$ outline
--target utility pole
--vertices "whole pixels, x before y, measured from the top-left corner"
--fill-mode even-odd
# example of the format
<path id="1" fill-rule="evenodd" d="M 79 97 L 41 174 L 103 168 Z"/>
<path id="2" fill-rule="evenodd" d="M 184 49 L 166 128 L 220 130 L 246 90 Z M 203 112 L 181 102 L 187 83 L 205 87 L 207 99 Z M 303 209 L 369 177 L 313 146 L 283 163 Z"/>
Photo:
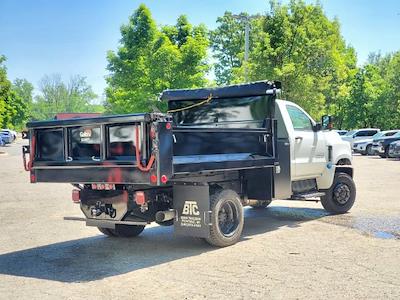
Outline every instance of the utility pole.
<path id="1" fill-rule="evenodd" d="M 248 81 L 248 75 L 247 64 L 249 57 L 249 46 L 250 26 L 250 20 L 256 18 L 256 16 L 250 16 L 243 14 L 239 14 L 241 15 L 232 15 L 232 17 L 238 20 L 244 21 L 245 25 L 245 48 L 244 59 L 244 63 L 245 81 Z"/>

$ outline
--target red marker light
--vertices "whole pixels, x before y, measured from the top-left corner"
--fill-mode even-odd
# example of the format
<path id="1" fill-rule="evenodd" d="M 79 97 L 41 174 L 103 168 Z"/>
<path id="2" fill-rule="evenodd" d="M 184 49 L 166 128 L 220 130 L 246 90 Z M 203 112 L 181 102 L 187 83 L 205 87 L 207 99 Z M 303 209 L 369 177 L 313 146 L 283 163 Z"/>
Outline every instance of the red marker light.
<path id="1" fill-rule="evenodd" d="M 157 176 L 154 174 L 153 173 L 150 177 L 150 182 L 154 184 L 155 183 L 157 183 Z"/>
<path id="2" fill-rule="evenodd" d="M 168 180 L 167 176 L 166 175 L 162 175 L 161 178 L 161 182 L 164 184 L 166 184 Z"/>
<path id="3" fill-rule="evenodd" d="M 30 182 L 32 183 L 36 183 L 36 176 L 32 173 L 30 176 Z"/>
<path id="4" fill-rule="evenodd" d="M 166 123 L 166 129 L 170 130 L 172 127 L 171 123 Z"/>

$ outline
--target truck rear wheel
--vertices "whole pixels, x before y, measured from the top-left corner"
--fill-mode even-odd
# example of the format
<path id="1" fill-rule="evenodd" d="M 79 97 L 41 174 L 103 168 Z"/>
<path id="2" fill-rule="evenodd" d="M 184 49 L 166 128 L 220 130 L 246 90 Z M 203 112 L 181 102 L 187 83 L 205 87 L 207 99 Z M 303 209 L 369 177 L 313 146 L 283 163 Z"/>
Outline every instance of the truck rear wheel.
<path id="1" fill-rule="evenodd" d="M 211 214 L 211 219 L 210 236 L 205 240 L 211 245 L 219 247 L 224 247 L 232 245 L 239 241 L 243 228 L 244 223 L 243 206 L 237 193 L 232 190 L 222 190 L 212 195 L 210 200 Z"/>
<path id="2" fill-rule="evenodd" d="M 330 189 L 326 191 L 326 195 L 321 197 L 321 203 L 325 210 L 332 213 L 337 214 L 341 214 L 345 213 L 352 208 L 355 201 L 356 193 L 356 188 L 352 177 L 345 173 L 336 173 L 335 176 L 334 181 Z"/>
<path id="3" fill-rule="evenodd" d="M 97 227 L 99 231 L 105 235 L 109 236 L 113 236 L 114 238 L 115 234 L 114 230 L 108 228 L 98 227 Z"/>
<path id="4" fill-rule="evenodd" d="M 108 236 L 115 237 L 126 237 L 126 238 L 138 236 L 144 230 L 145 226 L 143 225 L 122 225 L 120 224 L 115 226 L 115 229 L 106 228 L 98 227 L 99 231 Z"/>
<path id="5" fill-rule="evenodd" d="M 249 206 L 255 209 L 260 209 L 265 208 L 269 206 L 271 204 L 272 200 L 260 201 L 262 200 L 258 201 L 257 202 L 257 203 L 252 204 Z"/>

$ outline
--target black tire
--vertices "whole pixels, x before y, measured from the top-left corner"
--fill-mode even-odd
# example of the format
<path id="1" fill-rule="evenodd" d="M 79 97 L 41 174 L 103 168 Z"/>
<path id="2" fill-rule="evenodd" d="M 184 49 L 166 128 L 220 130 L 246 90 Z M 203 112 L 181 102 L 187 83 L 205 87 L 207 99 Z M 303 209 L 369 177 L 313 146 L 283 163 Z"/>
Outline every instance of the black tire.
<path id="1" fill-rule="evenodd" d="M 336 173 L 335 176 L 334 181 L 330 189 L 326 191 L 326 195 L 321 197 L 321 203 L 325 210 L 331 213 L 336 214 L 341 214 L 345 213 L 351 209 L 354 204 L 356 195 L 356 188 L 352 177 L 345 173 Z"/>
<path id="2" fill-rule="evenodd" d="M 142 233 L 145 227 L 144 225 L 116 225 L 115 229 L 114 230 L 110 229 L 111 232 L 114 233 L 115 236 L 120 237 L 126 238 L 135 237 Z"/>
<path id="3" fill-rule="evenodd" d="M 243 228 L 244 223 L 243 206 L 237 193 L 232 190 L 222 190 L 211 195 L 210 203 L 211 213 L 211 217 L 210 236 L 205 240 L 210 244 L 217 247 L 224 247 L 232 245 L 239 241 Z"/>
<path id="4" fill-rule="evenodd" d="M 156 222 L 158 225 L 163 226 L 170 226 L 174 225 L 174 219 L 173 219 L 171 220 L 170 220 L 162 222 Z"/>
<path id="5" fill-rule="evenodd" d="M 390 156 L 388 154 L 389 150 L 389 146 L 387 146 L 384 151 L 384 154 L 380 154 L 378 155 L 382 158 L 386 158 Z"/>
<path id="6" fill-rule="evenodd" d="M 390 157 L 389 152 L 389 144 L 385 149 L 385 157 L 388 158 Z"/>
<path id="7" fill-rule="evenodd" d="M 372 150 L 372 145 L 367 145 L 366 150 L 366 154 L 370 156 L 374 155 L 373 151 Z"/>
<path id="8" fill-rule="evenodd" d="M 257 204 L 253 204 L 249 206 L 253 208 L 254 209 L 262 209 L 267 207 L 271 204 L 272 200 L 268 200 L 264 201 L 258 201 Z"/>
<path id="9" fill-rule="evenodd" d="M 114 230 L 112 229 L 107 228 L 97 227 L 99 231 L 105 235 L 112 237 L 115 237 L 116 236 Z"/>

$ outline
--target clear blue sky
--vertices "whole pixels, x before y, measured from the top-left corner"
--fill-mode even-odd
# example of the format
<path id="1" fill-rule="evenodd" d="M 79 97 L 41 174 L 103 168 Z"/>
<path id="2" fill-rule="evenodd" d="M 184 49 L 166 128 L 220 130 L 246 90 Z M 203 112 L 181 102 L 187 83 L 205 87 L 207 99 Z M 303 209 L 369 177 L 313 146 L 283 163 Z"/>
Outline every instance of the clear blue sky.
<path id="1" fill-rule="evenodd" d="M 185 13 L 193 24 L 204 23 L 210 28 L 214 28 L 216 19 L 227 10 L 235 12 L 262 13 L 268 10 L 268 0 L 161 0 L 155 1 L 113 0 L 0 0 L 0 54 L 6 55 L 9 78 L 25 78 L 36 85 L 44 74 L 59 73 L 66 79 L 73 74 L 85 75 L 96 93 L 101 95 L 105 86 L 104 77 L 106 73 L 106 52 L 117 48 L 120 37 L 119 26 L 127 21 L 128 17 L 141 3 L 145 3 L 150 9 L 158 24 L 174 24 L 177 17 Z M 342 33 L 347 42 L 357 50 L 359 64 L 365 62 L 369 52 L 378 51 L 384 53 L 400 50 L 400 0 L 367 1 L 363 0 L 320 0 L 329 18 L 338 17 L 342 26 Z"/>

